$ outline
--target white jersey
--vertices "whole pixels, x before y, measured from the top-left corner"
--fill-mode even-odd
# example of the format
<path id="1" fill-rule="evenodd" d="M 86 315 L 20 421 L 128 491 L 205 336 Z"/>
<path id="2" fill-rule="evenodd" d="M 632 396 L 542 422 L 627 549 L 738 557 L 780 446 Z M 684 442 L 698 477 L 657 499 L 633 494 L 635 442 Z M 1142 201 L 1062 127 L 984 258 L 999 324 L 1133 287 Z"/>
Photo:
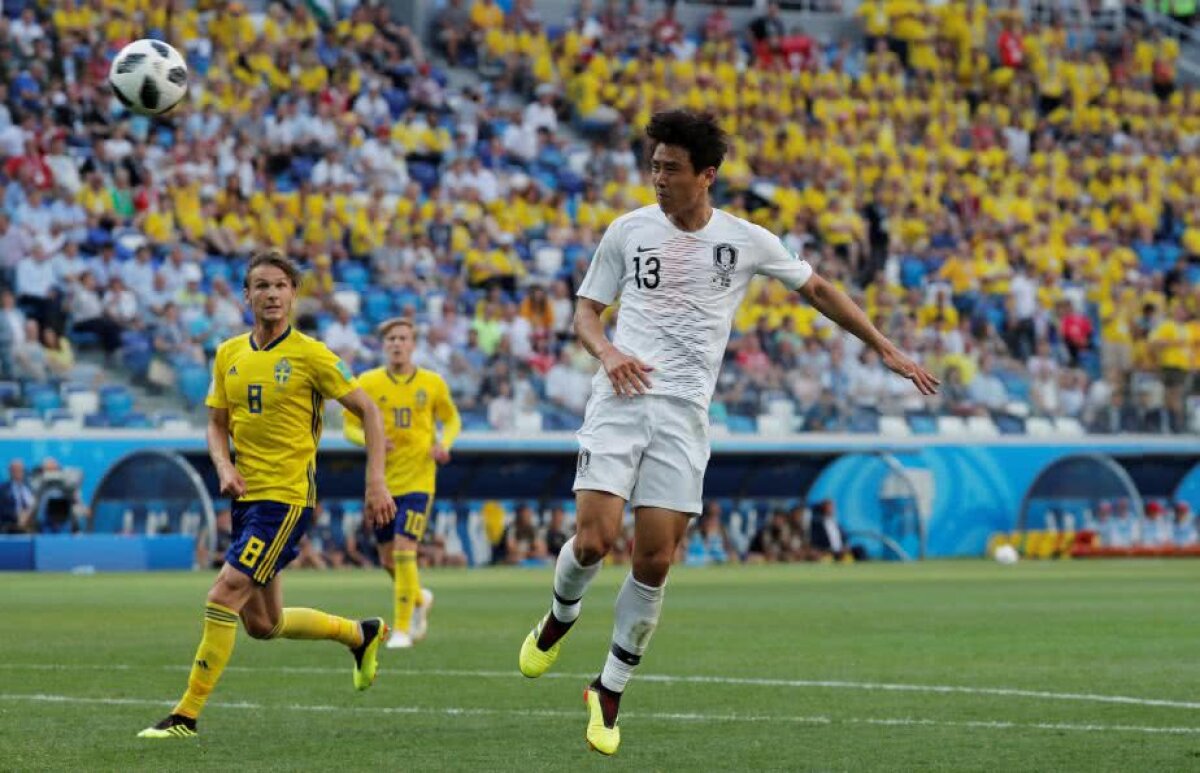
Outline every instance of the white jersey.
<path id="1" fill-rule="evenodd" d="M 695 233 L 677 229 L 656 204 L 620 216 L 606 229 L 577 295 L 609 305 L 619 296 L 621 301 L 613 344 L 619 349 L 652 367 L 650 393 L 685 399 L 708 408 L 735 315 L 753 275 L 761 274 L 776 278 L 793 290 L 803 286 L 813 274 L 810 264 L 788 251 L 778 237 L 761 227 L 716 209 L 708 223 Z M 598 371 L 593 386 L 594 395 L 612 394 L 612 386 L 604 370 Z"/>

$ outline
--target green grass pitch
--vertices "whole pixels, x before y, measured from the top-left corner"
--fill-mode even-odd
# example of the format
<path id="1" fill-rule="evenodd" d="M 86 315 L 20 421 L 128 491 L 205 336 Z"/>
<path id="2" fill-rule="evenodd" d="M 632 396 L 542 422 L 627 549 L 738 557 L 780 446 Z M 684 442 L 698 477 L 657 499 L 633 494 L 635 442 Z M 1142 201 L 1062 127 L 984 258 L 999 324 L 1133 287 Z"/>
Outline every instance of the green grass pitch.
<path id="1" fill-rule="evenodd" d="M 535 682 L 518 676 L 515 659 L 521 640 L 549 602 L 550 569 L 425 572 L 424 582 L 437 593 L 428 641 L 414 650 L 382 653 L 381 674 L 370 692 L 352 691 L 349 654 L 327 642 L 257 642 L 240 633 L 233 659 L 206 712 L 196 742 L 149 742 L 134 738 L 138 730 L 162 717 L 181 691 L 198 636 L 208 574 L 61 576 L 0 574 L 0 770 L 549 770 L 1086 770 L 1200 770 L 1200 562 L 1026 562 L 1012 568 L 979 562 L 839 566 L 819 565 L 676 570 L 669 581 L 661 627 L 623 702 L 623 748 L 610 760 L 585 750 L 582 687 L 604 660 L 621 569 L 606 570 L 594 586 L 554 672 Z M 356 616 L 386 613 L 391 603 L 385 574 L 288 572 L 283 575 L 286 602 Z"/>

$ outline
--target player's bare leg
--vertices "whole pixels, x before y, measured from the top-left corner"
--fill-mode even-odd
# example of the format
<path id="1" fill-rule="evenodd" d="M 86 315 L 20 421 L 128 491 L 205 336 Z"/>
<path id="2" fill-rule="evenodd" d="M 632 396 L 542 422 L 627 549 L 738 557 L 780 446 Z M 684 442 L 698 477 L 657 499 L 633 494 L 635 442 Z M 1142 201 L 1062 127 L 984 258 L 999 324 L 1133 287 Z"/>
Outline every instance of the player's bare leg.
<path id="1" fill-rule="evenodd" d="M 263 640 L 276 637 L 283 615 L 282 578 L 276 575 L 265 587 L 253 587 L 241 610 L 240 616 L 246 632 L 253 638 Z"/>
<path id="2" fill-rule="evenodd" d="M 614 754 L 620 742 L 617 715 L 622 694 L 633 672 L 647 649 L 661 613 L 664 586 L 674 555 L 687 530 L 688 518 L 685 514 L 664 508 L 642 507 L 636 510 L 631 573 L 627 577 L 617 597 L 612 642 L 603 671 L 585 690 L 584 697 L 590 715 L 585 737 L 590 747 L 604 754 Z"/>
<path id="3" fill-rule="evenodd" d="M 600 569 L 602 560 L 610 551 L 620 535 L 626 500 L 612 493 L 593 490 L 581 490 L 576 493 L 577 514 L 575 535 L 562 546 L 556 563 L 552 607 L 527 637 L 522 646 L 519 658 L 520 671 L 531 679 L 545 673 L 557 658 L 560 642 L 579 616 L 583 594 Z"/>

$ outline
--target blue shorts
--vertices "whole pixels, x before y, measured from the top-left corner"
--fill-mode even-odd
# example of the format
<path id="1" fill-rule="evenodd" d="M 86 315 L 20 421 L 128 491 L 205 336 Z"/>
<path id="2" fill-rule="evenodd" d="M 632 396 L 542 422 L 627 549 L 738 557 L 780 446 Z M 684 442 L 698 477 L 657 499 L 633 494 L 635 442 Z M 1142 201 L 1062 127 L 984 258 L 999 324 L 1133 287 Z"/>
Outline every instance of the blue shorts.
<path id="1" fill-rule="evenodd" d="M 299 550 L 298 544 L 311 522 L 312 508 L 272 501 L 233 502 L 231 509 L 232 519 L 232 542 L 225 556 L 226 562 L 251 577 L 256 584 L 264 586 L 271 582 L 275 575 L 297 557 Z"/>
<path id="2" fill-rule="evenodd" d="M 396 516 L 394 522 L 375 530 L 375 538 L 378 545 L 390 542 L 398 535 L 420 542 L 424 534 L 433 498 L 430 493 L 408 493 L 394 498 L 396 506 Z"/>

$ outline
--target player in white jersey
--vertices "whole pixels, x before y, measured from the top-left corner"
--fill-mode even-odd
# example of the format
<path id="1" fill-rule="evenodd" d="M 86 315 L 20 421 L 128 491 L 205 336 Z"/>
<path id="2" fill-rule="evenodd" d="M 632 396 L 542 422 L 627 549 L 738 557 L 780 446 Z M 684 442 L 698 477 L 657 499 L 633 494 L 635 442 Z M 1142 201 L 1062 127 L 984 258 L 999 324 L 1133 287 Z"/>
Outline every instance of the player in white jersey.
<path id="1" fill-rule="evenodd" d="M 616 718 L 622 692 L 643 655 L 659 619 L 665 582 L 672 559 L 692 516 L 700 512 L 703 478 L 709 456 L 708 409 L 735 313 L 754 275 L 774 277 L 798 292 L 820 312 L 876 350 L 887 367 L 912 381 L 923 394 L 935 393 L 938 381 L 890 342 L 845 293 L 813 273 L 808 263 L 793 254 L 769 231 L 712 207 L 708 196 L 729 141 L 712 118 L 683 110 L 654 114 L 646 132 L 652 150 L 651 171 L 658 203 L 618 217 L 606 230 L 578 293 L 574 332 L 601 364 L 578 436 L 580 446 L 575 484 L 577 511 L 576 535 L 563 546 L 556 564 L 552 607 L 525 639 L 519 655 L 519 668 L 526 677 L 538 677 L 555 662 L 564 636 L 579 615 L 583 595 L 621 531 L 626 502 L 633 506 L 635 521 L 632 569 L 618 595 L 611 649 L 600 676 L 584 690 L 590 716 L 585 737 L 593 750 L 614 754 L 620 741 Z M 619 295 L 621 304 L 613 342 L 607 341 L 600 315 Z"/>

